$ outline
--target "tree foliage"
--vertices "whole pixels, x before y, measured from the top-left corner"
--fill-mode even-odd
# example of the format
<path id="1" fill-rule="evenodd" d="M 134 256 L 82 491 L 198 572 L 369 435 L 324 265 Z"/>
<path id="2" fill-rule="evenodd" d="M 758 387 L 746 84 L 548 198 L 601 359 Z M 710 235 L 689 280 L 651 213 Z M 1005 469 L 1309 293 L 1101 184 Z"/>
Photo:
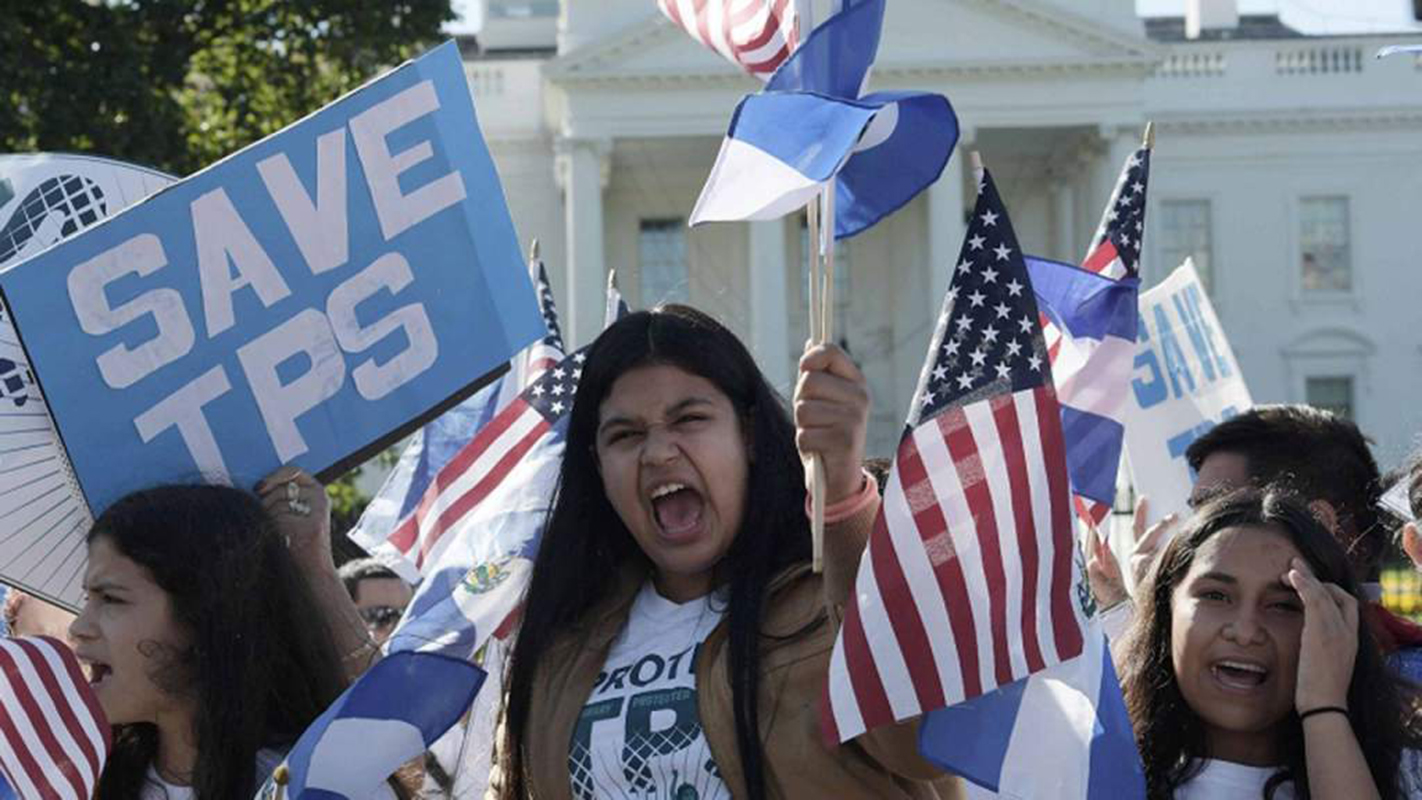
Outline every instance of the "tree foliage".
<path id="1" fill-rule="evenodd" d="M 301 118 L 438 41 L 440 25 L 452 16 L 448 0 L 127 0 L 30 0 L 12 4 L 0 18 L 0 52 L 5 53 L 5 69 L 0 70 L 0 152 L 61 151 L 94 153 L 186 175 Z"/>
<path id="2" fill-rule="evenodd" d="M 0 152 L 64 151 L 95 154 L 186 175 L 285 127 L 439 41 L 441 24 L 452 17 L 449 0 L 27 0 L 8 4 L 0 19 L 0 51 L 5 57 L 0 74 Z M 357 519 L 367 499 L 355 487 L 356 470 L 328 486 L 333 506 L 333 530 L 338 536 Z"/>

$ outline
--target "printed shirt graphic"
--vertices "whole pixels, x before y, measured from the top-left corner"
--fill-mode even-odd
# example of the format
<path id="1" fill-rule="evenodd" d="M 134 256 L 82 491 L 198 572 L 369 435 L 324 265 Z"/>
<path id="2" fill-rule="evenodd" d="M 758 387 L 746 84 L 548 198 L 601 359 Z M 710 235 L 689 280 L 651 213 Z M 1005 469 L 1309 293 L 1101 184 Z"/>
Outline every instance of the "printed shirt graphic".
<path id="1" fill-rule="evenodd" d="M 703 734 L 698 710 L 694 668 L 699 646 L 723 616 L 725 597 L 716 593 L 680 605 L 662 597 L 648 581 L 635 599 L 626 625 L 615 640 L 574 731 L 569 754 L 572 794 L 579 800 L 634 798 L 641 800 L 715 800 L 730 797 Z"/>

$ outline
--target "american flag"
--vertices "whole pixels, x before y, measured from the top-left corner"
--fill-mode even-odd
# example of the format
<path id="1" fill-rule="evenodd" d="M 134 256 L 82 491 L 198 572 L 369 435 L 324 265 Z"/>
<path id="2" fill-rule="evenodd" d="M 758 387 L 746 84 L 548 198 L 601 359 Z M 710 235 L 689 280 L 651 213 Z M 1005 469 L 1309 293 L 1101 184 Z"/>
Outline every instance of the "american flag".
<path id="1" fill-rule="evenodd" d="M 1115 279 L 1138 275 L 1142 240 L 1144 232 L 1150 148 L 1144 145 L 1132 154 L 1124 165 L 1083 264 L 1086 269 Z"/>
<path id="2" fill-rule="evenodd" d="M 657 0 L 658 7 L 665 16 L 699 42 L 715 51 L 753 76 L 765 81 L 795 48 L 798 40 L 797 17 L 794 0 Z"/>
<path id="3" fill-rule="evenodd" d="M 8 782 L 22 800 L 85 800 L 93 796 L 111 744 L 111 730 L 74 654 L 67 646 L 49 637 L 0 639 L 0 744 L 0 768 Z"/>
<path id="4" fill-rule="evenodd" d="M 448 532 L 458 527 L 462 519 L 498 486 L 529 450 L 551 431 L 571 408 L 585 355 L 580 350 L 545 370 L 471 439 L 469 443 L 437 474 L 414 510 L 395 530 L 389 540 L 390 544 L 413 558 L 417 569 L 422 570 Z"/>
<path id="5" fill-rule="evenodd" d="M 446 533 L 495 488 L 550 425 L 522 398 L 564 360 L 564 348 L 555 302 L 543 262 L 535 258 L 528 265 L 548 334 L 520 353 L 500 380 L 425 427 L 408 449 L 349 537 L 390 564 L 413 583 L 425 574 L 446 540 Z"/>
<path id="6" fill-rule="evenodd" d="M 1060 416 L 1030 279 L 1009 220 L 990 177 L 984 171 L 972 220 L 947 294 L 881 506 L 831 661 L 824 720 L 827 738 L 843 742 L 871 728 L 973 698 L 1081 653 L 1083 612 L 1074 600 L 1075 568 L 1068 481 Z"/>

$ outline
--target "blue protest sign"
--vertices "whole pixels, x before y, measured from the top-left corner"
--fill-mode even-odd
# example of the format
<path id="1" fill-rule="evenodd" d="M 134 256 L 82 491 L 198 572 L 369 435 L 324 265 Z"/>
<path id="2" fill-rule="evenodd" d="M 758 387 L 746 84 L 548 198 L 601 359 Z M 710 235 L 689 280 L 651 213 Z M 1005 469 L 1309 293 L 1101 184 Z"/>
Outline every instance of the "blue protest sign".
<path id="1" fill-rule="evenodd" d="M 86 501 L 96 513 L 128 491 L 163 482 L 206 477 L 248 486 L 281 464 L 294 463 L 316 474 L 344 462 L 468 388 L 544 332 L 499 182 L 481 136 L 457 48 L 449 42 L 296 123 L 0 275 L 2 289 Z"/>

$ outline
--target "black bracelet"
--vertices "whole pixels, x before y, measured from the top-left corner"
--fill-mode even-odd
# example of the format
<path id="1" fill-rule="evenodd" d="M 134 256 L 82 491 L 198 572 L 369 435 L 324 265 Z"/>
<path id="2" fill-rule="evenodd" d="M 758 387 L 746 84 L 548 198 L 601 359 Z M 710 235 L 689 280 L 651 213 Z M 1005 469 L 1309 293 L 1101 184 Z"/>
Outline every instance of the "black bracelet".
<path id="1" fill-rule="evenodd" d="M 1348 712 L 1346 708 L 1337 706 L 1322 706 L 1298 713 L 1301 722 L 1311 716 L 1319 714 L 1330 713 L 1338 713 L 1348 717 Z"/>

